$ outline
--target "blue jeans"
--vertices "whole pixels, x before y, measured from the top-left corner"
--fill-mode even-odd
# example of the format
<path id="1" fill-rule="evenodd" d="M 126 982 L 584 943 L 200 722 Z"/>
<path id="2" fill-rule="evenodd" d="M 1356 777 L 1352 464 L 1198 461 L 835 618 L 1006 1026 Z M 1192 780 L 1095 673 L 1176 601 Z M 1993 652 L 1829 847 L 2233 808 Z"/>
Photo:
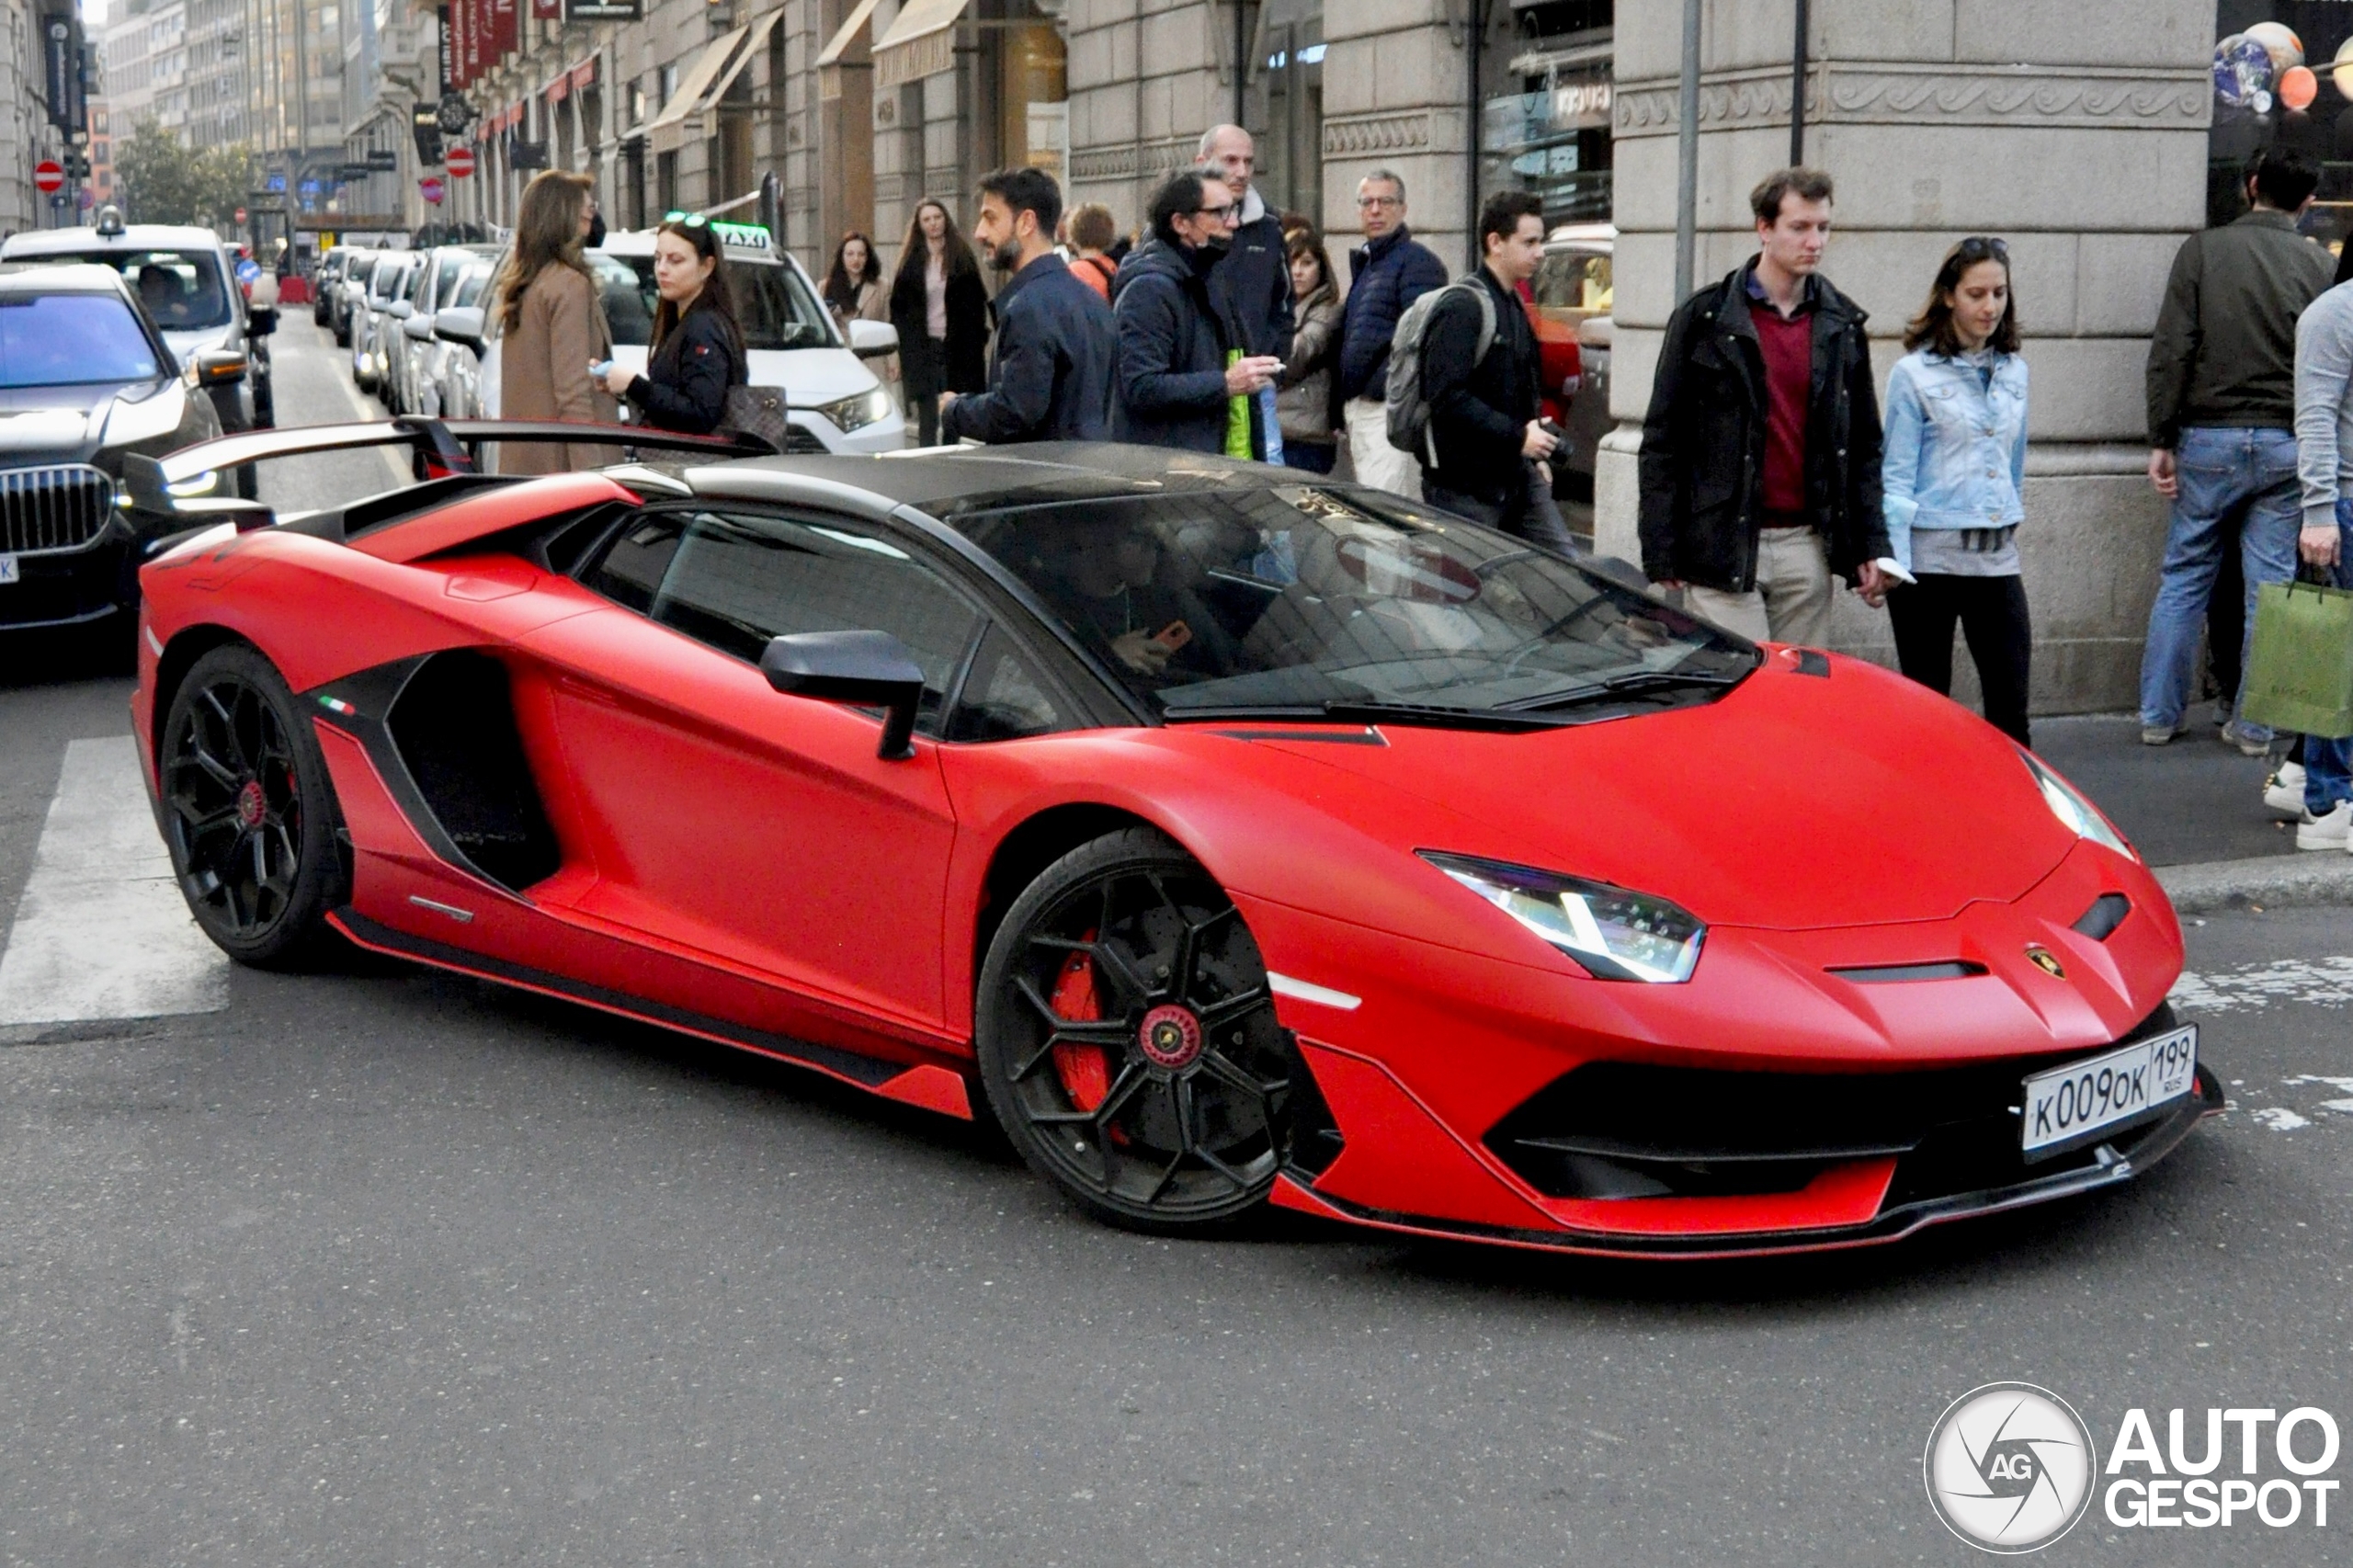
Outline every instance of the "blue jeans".
<path id="1" fill-rule="evenodd" d="M 2152 608 L 2141 674 L 2140 719 L 2146 727 L 2178 728 L 2187 706 L 2204 617 L 2221 557 L 2220 523 L 2234 506 L 2249 504 L 2241 538 L 2248 641 L 2252 638 L 2255 598 L 2260 584 L 2294 580 L 2301 515 L 2294 436 L 2287 429 L 2192 427 L 2182 429 L 2177 449 L 2179 487 L 2173 507 L 2159 588 Z M 2268 733 L 2253 725 L 2242 726 L 2256 736 Z"/>
<path id="2" fill-rule="evenodd" d="M 2340 802 L 2353 798 L 2353 738 L 2305 737 L 2306 807 L 2313 815 L 2325 815 Z M 2339 497 L 2336 515 L 2339 531 L 2339 559 L 2330 581 L 2337 587 L 2353 588 L 2353 499 Z"/>

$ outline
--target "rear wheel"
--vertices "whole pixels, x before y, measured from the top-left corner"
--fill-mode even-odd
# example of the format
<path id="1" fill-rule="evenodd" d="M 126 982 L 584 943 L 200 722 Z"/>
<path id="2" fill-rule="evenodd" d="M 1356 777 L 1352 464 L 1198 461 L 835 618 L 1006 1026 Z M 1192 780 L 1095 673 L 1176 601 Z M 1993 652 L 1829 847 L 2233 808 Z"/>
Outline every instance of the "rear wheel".
<path id="1" fill-rule="evenodd" d="M 168 711 L 159 759 L 165 833 L 176 873 L 196 920 L 216 945 L 242 962 L 262 967 L 296 966 L 333 943 L 325 915 L 342 898 L 343 869 L 335 839 L 338 815 L 316 735 L 278 671 L 255 650 L 232 644 L 200 656 L 181 684 Z"/>
<path id="2" fill-rule="evenodd" d="M 1014 903 L 990 948 L 980 985 L 978 1056 L 982 1080 L 995 1113 L 1028 1165 L 1089 1212 L 1116 1225 L 1166 1233 L 1209 1229 L 1260 1205 L 1271 1187 L 1280 1159 L 1291 1052 L 1274 1015 L 1264 961 L 1233 903 L 1198 864 L 1162 835 L 1140 828 L 1101 837 L 1058 860 Z"/>

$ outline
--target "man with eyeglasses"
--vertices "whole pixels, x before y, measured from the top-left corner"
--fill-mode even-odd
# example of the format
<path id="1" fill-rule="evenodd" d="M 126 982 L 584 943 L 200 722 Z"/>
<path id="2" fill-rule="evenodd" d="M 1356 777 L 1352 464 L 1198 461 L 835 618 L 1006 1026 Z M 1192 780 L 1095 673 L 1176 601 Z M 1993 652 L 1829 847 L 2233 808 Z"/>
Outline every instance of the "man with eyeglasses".
<path id="1" fill-rule="evenodd" d="M 1386 402 L 1389 355 L 1398 321 L 1417 298 L 1448 283 L 1446 267 L 1434 253 L 1412 239 L 1406 222 L 1405 187 L 1401 176 L 1379 168 L 1358 181 L 1358 208 L 1365 243 L 1349 253 L 1351 283 L 1343 309 L 1335 394 L 1342 405 L 1336 413 L 1347 433 L 1351 461 L 1358 481 L 1411 498 L 1421 496 L 1421 477 L 1416 458 L 1389 443 Z"/>
<path id="2" fill-rule="evenodd" d="M 1150 219 L 1155 244 L 1139 247 L 1121 267 L 1114 285 L 1114 321 L 1117 339 L 1115 439 L 1259 460 L 1267 451 L 1266 406 L 1258 395 L 1282 369 L 1279 357 L 1251 353 L 1247 332 L 1233 316 L 1222 292 L 1211 288 L 1211 275 L 1229 245 L 1240 204 L 1226 183 L 1187 170 L 1165 182 L 1152 199 Z"/>

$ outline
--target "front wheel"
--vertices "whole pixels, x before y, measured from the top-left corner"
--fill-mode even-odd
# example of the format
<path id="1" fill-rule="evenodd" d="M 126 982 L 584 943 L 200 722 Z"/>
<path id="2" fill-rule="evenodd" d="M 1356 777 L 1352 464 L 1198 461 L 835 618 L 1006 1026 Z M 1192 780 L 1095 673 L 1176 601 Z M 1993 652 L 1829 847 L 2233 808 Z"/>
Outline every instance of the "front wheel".
<path id="1" fill-rule="evenodd" d="M 1211 1229 L 1264 1202 L 1280 1162 L 1292 1054 L 1275 1016 L 1264 962 L 1233 903 L 1188 854 L 1154 831 L 1135 828 L 1100 837 L 1061 858 L 1015 901 L 988 950 L 978 997 L 979 1072 L 992 1108 L 1028 1165 L 1088 1212 L 1113 1224 L 1165 1234 Z"/>
<path id="2" fill-rule="evenodd" d="M 256 650 L 231 644 L 208 652 L 191 667 L 167 710 L 159 761 L 165 834 L 177 880 L 199 925 L 233 959 L 257 967 L 294 967 L 334 943 L 326 915 L 343 897 L 343 869 L 335 836 L 338 814 L 317 737 L 278 673 Z"/>

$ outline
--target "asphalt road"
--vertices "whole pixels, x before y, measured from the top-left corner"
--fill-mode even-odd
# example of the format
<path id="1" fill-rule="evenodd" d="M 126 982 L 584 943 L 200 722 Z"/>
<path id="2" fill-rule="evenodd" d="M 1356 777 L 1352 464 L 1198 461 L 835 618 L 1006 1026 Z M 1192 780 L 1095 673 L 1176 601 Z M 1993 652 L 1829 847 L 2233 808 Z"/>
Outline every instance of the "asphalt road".
<path id="1" fill-rule="evenodd" d="M 1623 1266 L 1384 1240 L 1286 1218 L 1226 1243 L 1173 1244 L 1100 1229 L 1066 1210 L 983 1136 L 778 1065 L 483 983 L 367 961 L 305 977 L 225 971 L 214 1011 L 0 1027 L 0 1563 L 1529 1564 L 1963 1563 L 1983 1560 L 1944 1530 L 1923 1499 L 1920 1451 L 1937 1414 L 1972 1385 L 2018 1378 L 2056 1390 L 2109 1445 L 2125 1412 L 2203 1409 L 2321 1405 L 2353 1427 L 2347 1278 L 2353 1231 L 2353 911 L 2215 916 L 2190 929 L 2192 976 L 2177 994 L 2235 1106 L 2131 1188 L 1842 1257 L 1745 1265 Z M 51 803 L 61 779 L 123 735 L 126 682 L 19 660 L 0 687 L 0 971 L 57 916 L 34 893 L 76 847 Z M 2353 1559 L 2343 1494 L 2327 1528 L 2121 1530 L 2094 1513 L 2043 1557 L 2053 1563 L 2315 1563 Z M 324 358 L 296 347 L 280 339 L 280 406 L 337 409 Z"/>

